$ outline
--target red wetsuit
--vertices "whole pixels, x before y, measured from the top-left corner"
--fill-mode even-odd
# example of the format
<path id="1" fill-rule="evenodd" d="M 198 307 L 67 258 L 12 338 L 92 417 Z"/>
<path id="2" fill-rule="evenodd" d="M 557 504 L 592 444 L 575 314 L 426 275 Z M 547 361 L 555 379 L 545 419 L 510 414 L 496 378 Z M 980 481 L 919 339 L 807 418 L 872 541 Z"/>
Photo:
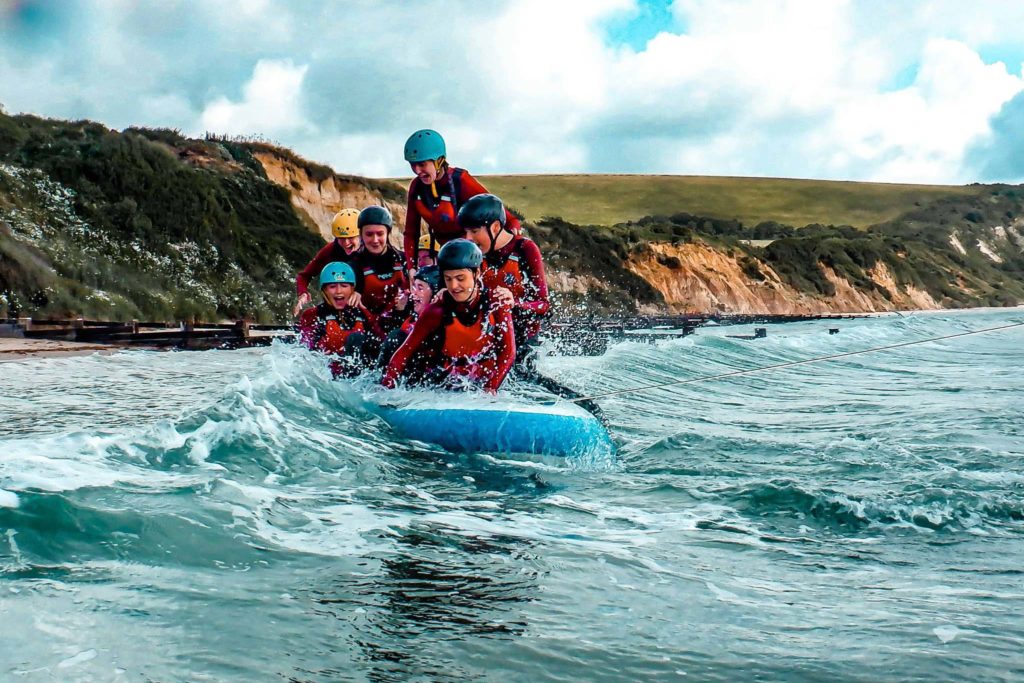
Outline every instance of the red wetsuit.
<path id="1" fill-rule="evenodd" d="M 515 237 L 501 249 L 491 251 L 486 255 L 482 278 L 486 288 L 493 291 L 496 287 L 504 287 L 512 291 L 515 301 L 512 313 L 515 326 L 517 343 L 521 344 L 537 336 L 540 331 L 541 322 L 550 310 L 546 280 L 540 250 L 532 240 L 522 237 Z"/>
<path id="2" fill-rule="evenodd" d="M 368 310 L 374 320 L 380 324 L 380 329 L 385 333 L 402 322 L 395 308 L 399 293 L 409 290 L 409 283 L 400 253 L 389 245 L 381 255 L 374 255 L 362 248 L 355 252 L 349 262 L 355 271 L 357 280 L 356 287 L 362 297 L 362 303 Z"/>
<path id="3" fill-rule="evenodd" d="M 308 293 L 309 283 L 318 281 L 322 269 L 329 263 L 337 261 L 350 262 L 352 255 L 346 254 L 338 239 L 333 239 L 329 243 L 322 247 L 309 263 L 298 274 L 296 280 L 297 293 L 300 295 Z"/>
<path id="4" fill-rule="evenodd" d="M 437 331 L 422 342 L 416 352 L 410 357 L 403 370 L 403 378 L 411 384 L 417 384 L 424 383 L 433 373 L 435 369 L 443 366 L 440 356 L 441 348 L 441 332 Z M 396 351 L 409 336 L 418 318 L 417 314 L 413 313 L 402 322 L 400 326 L 389 334 L 383 344 L 379 357 L 381 366 L 386 367 Z"/>
<path id="5" fill-rule="evenodd" d="M 404 251 L 407 268 L 415 268 L 418 242 L 421 228 L 420 219 L 424 220 L 436 243 L 436 249 L 452 239 L 465 236 L 457 221 L 458 209 L 472 197 L 489 191 L 464 169 L 448 167 L 444 176 L 438 179 L 434 185 L 437 192 L 436 198 L 430 188 L 417 178 L 413 179 L 408 192 L 407 214 L 404 232 Z M 506 227 L 517 235 L 520 231 L 520 222 L 506 209 Z"/>
<path id="6" fill-rule="evenodd" d="M 442 366 L 452 376 L 467 377 L 481 384 L 486 391 L 495 393 L 512 367 L 516 353 L 513 326 L 509 309 L 503 306 L 491 307 L 488 294 L 484 289 L 472 304 L 458 304 L 445 292 L 439 302 L 431 304 L 416 321 L 410 334 L 395 353 L 385 371 L 382 384 L 392 389 L 412 357 L 427 350 L 421 348 L 429 338 L 436 337 Z"/>
<path id="7" fill-rule="evenodd" d="M 315 307 L 304 310 L 300 316 L 299 331 L 301 340 L 309 349 L 337 355 L 343 353 L 349 336 L 356 332 L 378 332 L 367 311 L 364 306 L 354 307 L 348 306 L 339 310 L 325 303 L 322 303 Z"/>

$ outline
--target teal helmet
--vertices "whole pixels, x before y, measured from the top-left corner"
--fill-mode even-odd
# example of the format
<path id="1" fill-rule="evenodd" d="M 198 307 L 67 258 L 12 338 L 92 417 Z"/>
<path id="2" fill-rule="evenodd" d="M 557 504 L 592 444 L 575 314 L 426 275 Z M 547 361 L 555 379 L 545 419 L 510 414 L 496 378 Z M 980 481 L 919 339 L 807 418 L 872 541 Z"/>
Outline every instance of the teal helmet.
<path id="1" fill-rule="evenodd" d="M 356 284 L 356 278 L 355 273 L 351 266 L 344 262 L 331 262 L 325 266 L 321 272 L 319 280 L 319 286 L 321 289 L 330 283 Z"/>
<path id="2" fill-rule="evenodd" d="M 388 209 L 382 206 L 370 206 L 365 208 L 359 213 L 358 220 L 358 227 L 360 230 L 367 225 L 385 225 L 389 232 L 393 224 L 392 217 Z"/>
<path id="3" fill-rule="evenodd" d="M 435 294 L 440 288 L 440 272 L 437 266 L 432 265 L 425 266 L 417 270 L 413 280 L 420 280 L 427 284 Z"/>
<path id="4" fill-rule="evenodd" d="M 458 223 L 463 230 L 481 227 L 488 227 L 497 220 L 503 228 L 506 222 L 506 212 L 502 201 L 496 195 L 484 193 L 472 197 L 458 210 Z"/>
<path id="5" fill-rule="evenodd" d="M 446 156 L 446 148 L 442 136 L 434 130 L 424 129 L 412 134 L 405 143 L 404 156 L 407 162 L 414 163 L 438 159 Z"/>
<path id="6" fill-rule="evenodd" d="M 459 238 L 448 242 L 442 247 L 438 255 L 437 262 L 438 270 L 442 273 L 449 270 L 469 269 L 476 270 L 480 268 L 483 260 L 483 254 L 479 247 L 469 239 Z"/>

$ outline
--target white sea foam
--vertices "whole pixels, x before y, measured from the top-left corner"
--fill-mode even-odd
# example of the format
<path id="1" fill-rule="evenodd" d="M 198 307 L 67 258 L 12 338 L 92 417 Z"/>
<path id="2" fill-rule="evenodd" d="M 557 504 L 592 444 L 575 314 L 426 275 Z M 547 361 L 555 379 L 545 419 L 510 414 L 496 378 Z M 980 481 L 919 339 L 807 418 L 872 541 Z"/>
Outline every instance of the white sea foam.
<path id="1" fill-rule="evenodd" d="M 940 641 L 945 644 L 951 642 L 957 638 L 962 632 L 960 629 L 952 625 L 942 625 L 933 629 L 933 632 Z"/>

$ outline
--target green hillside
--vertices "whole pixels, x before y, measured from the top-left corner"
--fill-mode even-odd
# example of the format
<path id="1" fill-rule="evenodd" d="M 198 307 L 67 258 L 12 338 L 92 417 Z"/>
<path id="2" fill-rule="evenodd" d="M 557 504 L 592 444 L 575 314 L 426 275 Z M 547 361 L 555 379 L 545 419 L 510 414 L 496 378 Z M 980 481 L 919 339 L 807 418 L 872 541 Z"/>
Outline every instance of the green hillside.
<path id="1" fill-rule="evenodd" d="M 294 274 L 322 244 L 292 205 L 296 183 L 271 181 L 253 153 L 271 151 L 318 181 L 335 173 L 284 150 L 231 139 L 190 139 L 172 130 L 130 128 L 120 132 L 90 121 L 56 121 L 28 115 L 9 116 L 0 111 L 0 316 L 64 317 L 77 314 L 100 319 L 185 320 L 249 317 L 261 321 L 288 321 L 294 296 Z M 870 277 L 871 269 L 882 262 L 899 284 L 925 290 L 944 306 L 1005 305 L 1024 301 L 1024 187 L 1000 186 L 940 187 L 796 180 L 646 176 L 565 176 L 487 176 L 484 184 L 529 218 L 528 228 L 543 250 L 547 264 L 567 282 L 591 282 L 589 291 L 574 287 L 563 293 L 563 304 L 585 304 L 588 312 L 623 312 L 666 304 L 661 291 L 630 269 L 637 258 L 649 257 L 652 244 L 702 243 L 741 260 L 744 275 L 756 282 L 768 266 L 797 291 L 828 298 L 835 292 L 826 268 L 844 277 L 856 288 L 888 298 L 891 292 Z M 393 185 L 347 176 L 369 194 L 400 201 L 403 192 Z"/>
<path id="2" fill-rule="evenodd" d="M 261 321 L 288 320 L 295 272 L 323 242 L 302 223 L 291 206 L 289 191 L 269 181 L 245 145 L 224 141 L 190 140 L 170 130 L 129 129 L 119 132 L 89 121 L 65 122 L 30 116 L 8 116 L 0 112 L 0 315 L 54 316 L 81 315 L 97 318 L 167 320 L 251 317 Z"/>
<path id="3" fill-rule="evenodd" d="M 651 215 L 669 215 L 684 211 L 697 215 L 738 220 L 749 227 L 768 220 L 798 227 L 811 224 L 846 224 L 862 228 L 892 220 L 904 213 L 943 198 L 976 194 L 982 189 L 977 186 L 939 186 L 787 179 L 689 176 L 599 175 L 525 175 L 521 176 L 485 176 L 480 179 L 487 188 L 532 220 L 555 215 L 575 224 L 613 225 Z"/>

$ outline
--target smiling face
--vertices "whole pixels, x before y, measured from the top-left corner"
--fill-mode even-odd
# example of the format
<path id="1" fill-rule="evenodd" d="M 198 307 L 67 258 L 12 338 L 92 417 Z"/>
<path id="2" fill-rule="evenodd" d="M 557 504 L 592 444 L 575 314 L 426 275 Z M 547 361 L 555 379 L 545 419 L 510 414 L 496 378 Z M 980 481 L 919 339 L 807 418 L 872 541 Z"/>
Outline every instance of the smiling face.
<path id="1" fill-rule="evenodd" d="M 410 294 L 412 300 L 415 313 L 420 316 L 429 304 L 434 294 L 430 286 L 421 280 L 415 279 L 412 284 Z"/>
<path id="2" fill-rule="evenodd" d="M 446 289 L 455 301 L 459 303 L 464 303 L 469 301 L 475 293 L 476 287 L 476 275 L 474 271 L 469 269 L 446 270 L 443 274 Z"/>
<path id="3" fill-rule="evenodd" d="M 438 168 L 434 160 L 428 160 L 424 161 L 411 163 L 410 165 L 413 172 L 421 182 L 427 185 L 431 184 L 437 180 L 440 176 Z"/>
<path id="4" fill-rule="evenodd" d="M 388 228 L 383 225 L 374 224 L 364 225 L 361 231 L 361 236 L 362 242 L 368 252 L 372 254 L 377 255 L 384 253 L 387 246 Z"/>
<path id="5" fill-rule="evenodd" d="M 353 284 L 345 283 L 329 283 L 322 288 L 323 298 L 327 304 L 338 310 L 345 308 L 348 304 L 348 300 L 354 292 L 355 288 Z"/>
<path id="6" fill-rule="evenodd" d="M 338 242 L 346 254 L 351 254 L 359 248 L 360 244 L 360 239 L 357 235 L 356 237 L 346 238 L 338 238 Z"/>

